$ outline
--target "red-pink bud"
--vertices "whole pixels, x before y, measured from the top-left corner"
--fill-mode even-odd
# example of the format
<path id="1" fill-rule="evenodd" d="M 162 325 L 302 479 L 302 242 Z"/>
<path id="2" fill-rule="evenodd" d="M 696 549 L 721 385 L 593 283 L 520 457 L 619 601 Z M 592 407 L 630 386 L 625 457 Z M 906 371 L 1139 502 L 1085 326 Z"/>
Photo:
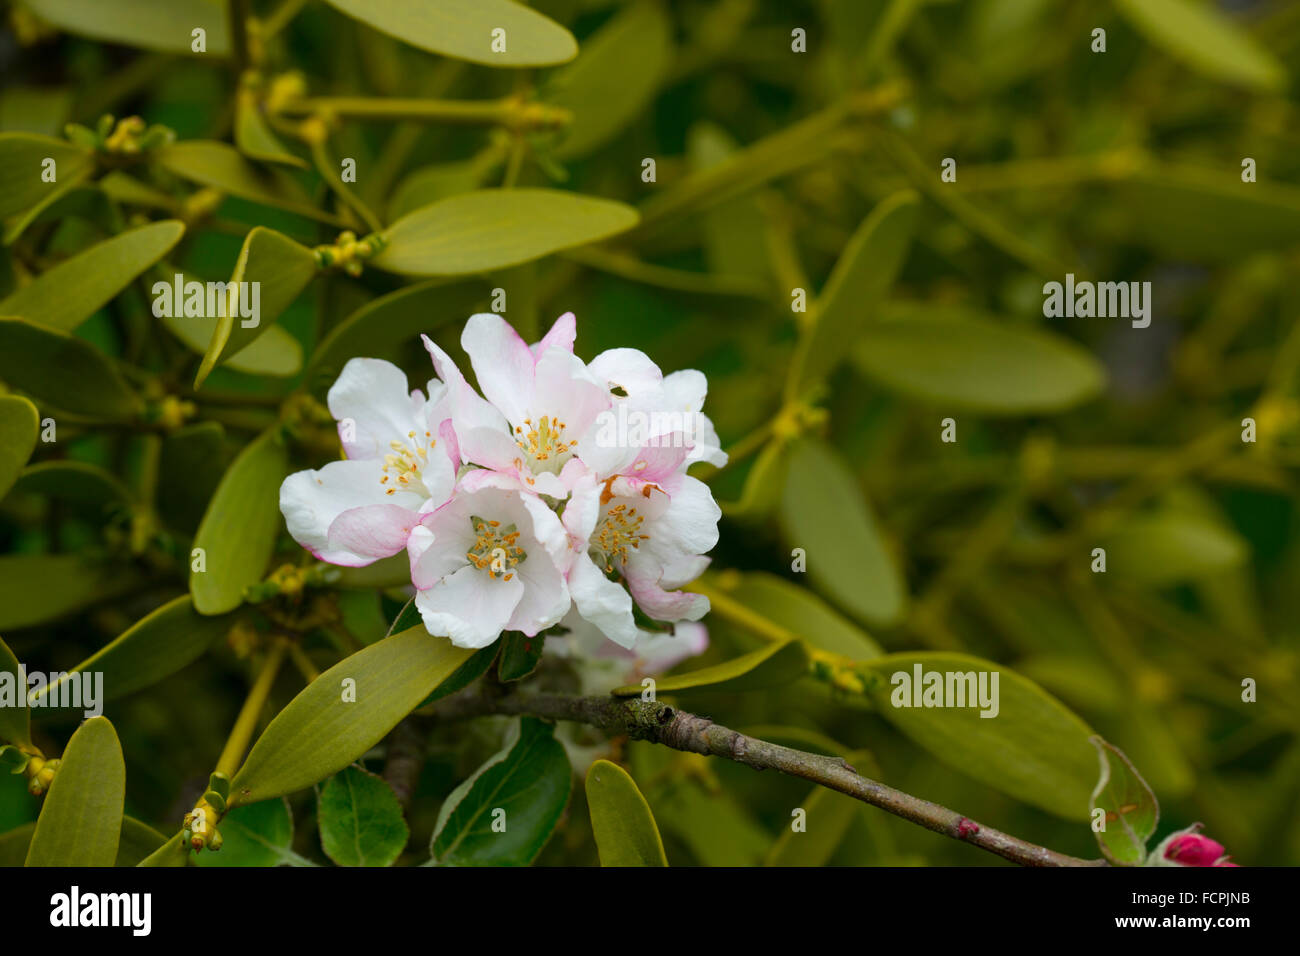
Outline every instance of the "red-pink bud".
<path id="1" fill-rule="evenodd" d="M 1214 866 L 1225 854 L 1225 848 L 1217 842 L 1200 834 L 1188 833 L 1179 836 L 1170 842 L 1165 850 L 1165 858 L 1186 866 L 1203 867 Z"/>

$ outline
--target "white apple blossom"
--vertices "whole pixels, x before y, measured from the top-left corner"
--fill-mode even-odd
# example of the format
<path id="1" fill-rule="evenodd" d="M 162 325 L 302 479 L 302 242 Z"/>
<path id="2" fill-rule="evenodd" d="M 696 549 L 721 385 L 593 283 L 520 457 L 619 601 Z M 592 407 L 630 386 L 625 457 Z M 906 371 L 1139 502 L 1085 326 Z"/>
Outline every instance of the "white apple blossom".
<path id="1" fill-rule="evenodd" d="M 280 506 L 291 536 L 321 560 L 344 566 L 363 566 L 402 551 L 421 514 L 442 504 L 451 496 L 459 461 L 444 384 L 436 379 L 427 382 L 428 396 L 418 390 L 409 391 L 405 374 L 393 364 L 379 359 L 355 358 L 349 361 L 327 395 L 328 408 L 339 424 L 340 439 L 347 458 L 314 470 L 298 472 L 285 479 L 280 489 Z"/>

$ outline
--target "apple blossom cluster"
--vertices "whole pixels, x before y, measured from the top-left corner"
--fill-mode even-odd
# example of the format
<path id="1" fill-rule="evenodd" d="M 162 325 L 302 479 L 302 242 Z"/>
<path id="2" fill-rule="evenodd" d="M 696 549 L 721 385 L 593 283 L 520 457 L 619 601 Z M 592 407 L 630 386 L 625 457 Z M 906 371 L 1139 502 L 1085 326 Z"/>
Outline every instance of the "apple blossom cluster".
<path id="1" fill-rule="evenodd" d="M 585 364 L 574 352 L 577 320 L 567 312 L 539 342 L 528 346 L 498 314 L 471 315 L 460 339 L 478 381 L 476 391 L 449 355 L 424 336 L 437 377 L 412 392 L 402 371 L 383 359 L 350 359 L 328 394 L 328 408 L 337 421 L 345 459 L 287 477 L 279 500 L 290 534 L 322 562 L 357 567 L 407 551 L 417 607 L 428 630 L 463 647 L 486 647 L 507 629 L 532 636 L 563 621 L 585 622 L 624 649 L 649 648 L 650 633 L 637 627 L 634 605 L 651 621 L 698 621 L 710 608 L 706 597 L 680 590 L 707 567 L 721 512 L 706 485 L 685 473 L 692 462 L 726 463 L 713 426 L 702 410 L 708 383 L 698 370 L 663 373 L 644 353 L 633 349 L 609 349 Z M 676 652 L 657 647 L 648 650 L 655 662 Z M 690 652 L 698 652 L 700 636 L 692 633 Z"/>

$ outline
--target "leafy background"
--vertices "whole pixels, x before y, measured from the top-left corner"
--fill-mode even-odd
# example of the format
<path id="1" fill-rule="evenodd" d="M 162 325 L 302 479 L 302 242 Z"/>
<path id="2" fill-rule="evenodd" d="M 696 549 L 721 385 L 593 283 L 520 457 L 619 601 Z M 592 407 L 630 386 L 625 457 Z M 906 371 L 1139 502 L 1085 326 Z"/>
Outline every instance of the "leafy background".
<path id="1" fill-rule="evenodd" d="M 709 654 L 678 669 L 744 661 L 677 688 L 692 709 L 776 742 L 848 756 L 862 772 L 1059 851 L 1095 857 L 1085 803 L 1097 772 L 1087 727 L 1123 749 L 1161 799 L 1161 832 L 1200 821 L 1244 865 L 1300 861 L 1296 486 L 1300 172 L 1293 64 L 1300 53 L 1300 6 L 1284 2 L 827 0 L 821 2 L 540 0 L 509 34 L 512 63 L 493 62 L 482 33 L 438 28 L 455 3 L 391 4 L 382 16 L 351 0 L 234 4 L 260 19 L 246 44 L 255 70 L 240 79 L 223 5 L 205 0 L 26 0 L 0 6 L 0 217 L 0 632 L 19 661 L 45 671 L 88 665 L 106 671 L 111 724 L 34 710 L 34 741 L 48 755 L 94 752 L 76 764 L 99 801 L 126 765 L 120 864 L 147 857 L 201 795 L 256 671 L 287 627 L 295 644 L 256 720 L 259 730 L 302 689 L 305 678 L 380 642 L 406 600 L 382 568 L 297 590 L 276 568 L 304 564 L 274 505 L 280 477 L 339 454 L 318 400 L 349 356 L 398 360 L 419 381 L 431 374 L 417 331 L 452 347 L 463 319 L 506 289 L 508 318 L 528 337 L 564 310 L 579 315 L 579 353 L 640 347 L 666 370 L 695 367 L 708 374 L 710 413 L 736 462 L 708 479 L 725 512 L 712 574 Z M 422 728 L 423 769 L 405 815 L 379 777 L 397 742 L 379 737 L 461 661 L 407 641 L 425 659 L 414 683 L 389 670 L 397 714 L 374 717 L 379 733 L 288 755 L 314 717 L 301 707 L 262 737 L 242 770 L 265 790 L 220 823 L 226 846 L 203 864 L 422 863 L 434 852 L 451 862 L 597 863 L 593 830 L 641 818 L 639 798 L 609 762 L 574 782 L 547 728 L 492 719 Z M 724 762 L 577 734 L 567 741 L 626 765 L 659 825 L 663 846 L 634 833 L 618 859 L 692 864 L 977 864 L 989 858 L 838 795 Z M 995 660 L 1003 673 L 1003 716 L 991 721 L 887 708 L 887 677 L 921 653 Z M 198 279 L 263 281 L 263 325 L 255 331 L 150 315 L 150 285 L 179 271 Z M 1065 276 L 1152 282 L 1154 321 L 1042 318 L 1042 285 Z M 521 845 L 493 843 L 470 788 L 477 779 L 547 781 Z M 20 774 L 0 778 L 0 859 L 20 865 L 40 806 Z M 346 230 L 384 233 L 358 276 L 313 254 Z M 74 812 L 72 782 L 45 798 L 52 822 Z M 57 191 L 35 179 L 43 156 L 59 160 Z M 191 547 L 207 548 L 210 573 L 189 575 Z M 791 807 L 826 825 L 790 834 Z M 208 53 L 188 52 L 193 25 L 208 26 Z M 357 160 L 355 186 L 336 178 L 342 156 Z M 1090 574 L 1091 548 L 1107 548 L 1107 574 Z M 57 419 L 57 443 L 36 438 L 43 418 Z M 500 0 L 471 25 L 521 9 Z M 1241 183 L 1242 158 L 1257 161 L 1259 183 Z M 940 182 L 942 158 L 957 158 L 957 182 Z M 1258 421 L 1257 443 L 1239 440 L 1245 415 Z M 796 649 L 742 657 L 794 636 Z M 1245 677 L 1259 682 L 1257 703 L 1240 700 Z M 793 289 L 807 290 L 809 311 L 791 311 Z M 806 30 L 807 53 L 791 51 L 792 29 Z M 1090 51 L 1095 27 L 1106 29 L 1107 52 Z M 375 112 L 376 96 L 416 102 Z M 99 119 L 141 116 L 141 130 Z M 959 440 L 939 441 L 949 416 Z"/>

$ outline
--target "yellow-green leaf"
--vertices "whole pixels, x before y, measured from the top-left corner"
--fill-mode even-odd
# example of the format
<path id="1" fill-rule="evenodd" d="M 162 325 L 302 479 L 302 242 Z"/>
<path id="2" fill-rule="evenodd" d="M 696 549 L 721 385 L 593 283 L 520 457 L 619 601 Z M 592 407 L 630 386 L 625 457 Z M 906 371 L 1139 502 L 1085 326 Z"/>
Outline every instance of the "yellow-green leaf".
<path id="1" fill-rule="evenodd" d="M 47 270 L 0 303 L 0 314 L 24 317 L 44 326 L 70 332 L 117 295 L 135 278 L 163 257 L 179 241 L 185 230 L 183 222 L 168 220 L 139 227 L 94 245 Z"/>
<path id="2" fill-rule="evenodd" d="M 212 141 L 187 141 L 176 143 L 159 152 L 158 160 L 166 169 L 186 179 L 250 200 L 335 225 L 343 225 L 340 220 L 318 208 L 297 181 L 282 170 L 262 168 L 251 162 L 229 144 Z"/>
<path id="3" fill-rule="evenodd" d="M 0 397 L 0 500 L 6 495 L 17 479 L 32 454 L 39 432 L 39 415 L 35 406 L 28 400 L 20 396 L 4 395 Z"/>
<path id="4" fill-rule="evenodd" d="M 217 364 L 240 353 L 270 328 L 278 316 L 293 303 L 317 274 L 317 263 L 312 251 L 276 231 L 259 226 L 253 229 L 246 238 L 229 284 L 229 295 L 222 315 L 216 317 L 216 326 L 196 378 L 195 388 L 199 387 Z M 244 318 L 241 303 L 245 294 L 256 307 L 248 310 L 256 313 L 252 318 Z M 240 283 L 248 283 L 257 290 L 257 300 L 250 299 L 254 292 L 242 293 Z M 256 322 L 246 328 L 245 322 Z"/>
<path id="5" fill-rule="evenodd" d="M 786 390 L 788 398 L 798 398 L 829 375 L 846 355 L 846 345 L 856 339 L 900 271 L 910 246 L 920 205 L 916 194 L 908 189 L 881 201 L 861 224 L 841 254 L 823 292 L 813 306 L 811 327 L 803 333 L 792 364 Z"/>
<path id="6" fill-rule="evenodd" d="M 767 689 L 791 683 L 807 673 L 810 659 L 801 640 L 776 642 L 721 664 L 655 680 L 656 694 L 680 694 L 706 690 L 735 692 Z M 638 683 L 617 688 L 611 693 L 616 696 L 637 696 L 644 690 Z"/>
<path id="7" fill-rule="evenodd" d="M 1248 547 L 1241 537 L 1215 520 L 1191 513 L 1182 513 L 1170 510 L 1128 518 L 1115 532 L 1100 540 L 1106 551 L 1107 573 L 1128 584 L 1163 586 L 1191 579 L 1202 578 L 1242 565 L 1248 555 Z"/>
<path id="8" fill-rule="evenodd" d="M 26 705 L 27 697 L 27 685 L 25 675 L 18 660 L 6 643 L 0 638 L 0 679 L 12 683 L 15 705 L 0 707 L 0 741 L 27 747 L 31 747 L 30 730 L 30 711 Z"/>
<path id="9" fill-rule="evenodd" d="M 791 444 L 781 510 L 782 523 L 789 548 L 802 548 L 811 582 L 843 609 L 872 625 L 887 626 L 900 621 L 906 606 L 906 589 L 900 570 L 883 539 L 872 511 L 854 475 L 835 449 L 817 439 L 801 438 Z"/>
<path id="10" fill-rule="evenodd" d="M 130 567 L 87 559 L 83 554 L 20 554 L 0 555 L 0 631 L 19 628 L 52 621 L 71 614 L 99 601 L 108 601 L 139 586 L 142 580 L 140 573 Z"/>
<path id="11" fill-rule="evenodd" d="M 116 861 L 122 823 L 125 786 L 125 766 L 118 735 L 106 717 L 94 717 L 82 724 L 69 741 L 41 810 L 27 855 L 26 866 L 112 867 Z"/>
<path id="12" fill-rule="evenodd" d="M 586 792 L 593 831 L 601 866 L 629 866 L 664 867 L 668 865 L 662 841 L 649 805 L 629 774 L 617 764 L 601 759 L 593 763 L 586 776 Z"/>
<path id="13" fill-rule="evenodd" d="M 59 139 L 28 133 L 2 133 L 0 137 L 0 221 L 57 198 L 88 175 L 93 165 L 93 154 L 88 150 Z M 47 159 L 53 160 L 53 181 L 46 181 Z"/>
<path id="14" fill-rule="evenodd" d="M 537 189 L 480 190 L 447 198 L 403 217 L 384 232 L 389 244 L 372 262 L 377 268 L 408 275 L 459 275 L 495 270 L 537 259 L 560 250 L 595 242 L 631 228 L 638 222 L 638 213 L 626 204 L 555 190 Z"/>
<path id="15" fill-rule="evenodd" d="M 0 378 L 57 409 L 99 420 L 126 421 L 134 419 L 141 408 L 141 402 L 109 359 L 87 342 L 22 318 L 0 318 Z"/>
<path id="16" fill-rule="evenodd" d="M 345 14 L 415 47 L 446 56 L 492 66 L 513 67 L 542 66 L 566 62 L 577 54 L 577 44 L 568 30 L 541 14 L 512 0 L 439 0 L 436 4 L 422 0 L 388 0 L 378 3 L 367 0 L 326 0 L 329 4 Z"/>
<path id="17" fill-rule="evenodd" d="M 865 663 L 864 673 L 875 676 L 867 691 L 880 715 L 944 763 L 1021 801 L 1071 820 L 1085 820 L 1096 775 L 1096 755 L 1088 740 L 1093 733 L 1081 719 L 1030 680 L 994 662 L 948 652 L 911 652 L 888 655 Z M 985 707 L 979 699 L 980 674 L 984 676 Z"/>
<path id="18" fill-rule="evenodd" d="M 70 33 L 97 40 L 171 53 L 192 53 L 194 43 L 193 30 L 202 29 L 205 33 L 206 54 L 226 56 L 230 48 L 225 8 L 221 0 L 111 0 L 25 0 L 25 4 L 44 20 Z"/>
<path id="19" fill-rule="evenodd" d="M 279 487 L 288 471 L 287 449 L 277 427 L 273 427 L 252 441 L 231 463 L 216 490 L 195 536 L 193 547 L 202 553 L 191 556 L 190 590 L 195 608 L 202 615 L 224 614 L 242 604 L 244 588 L 263 579 L 282 522 L 278 503 Z M 199 559 L 203 562 L 204 571 L 194 570 Z"/>
<path id="20" fill-rule="evenodd" d="M 1230 17 L 1217 9 L 1215 4 L 1190 0 L 1115 0 L 1118 11 L 1153 43 L 1202 74 L 1232 84 L 1263 92 L 1280 91 L 1287 83 L 1286 70 L 1278 60 Z"/>
<path id="21" fill-rule="evenodd" d="M 1146 844 L 1154 833 L 1159 819 L 1159 807 L 1154 793 L 1125 754 L 1097 735 L 1089 739 L 1096 749 L 1100 760 L 1100 774 L 1090 800 L 1090 809 L 1093 813 L 1093 830 L 1103 854 L 1112 864 L 1124 866 L 1141 865 L 1146 857 Z M 1104 823 L 1098 821 L 1098 810 Z"/>
<path id="22" fill-rule="evenodd" d="M 306 161 L 289 151 L 271 129 L 263 116 L 256 91 L 242 86 L 237 96 L 234 130 L 234 137 L 238 149 L 248 157 L 258 161 L 278 163 L 301 169 L 307 168 Z"/>
<path id="23" fill-rule="evenodd" d="M 364 754 L 475 652 L 454 646 L 445 638 L 433 636 L 421 625 L 372 644 L 330 668 L 298 694 L 270 723 L 231 782 L 231 804 L 247 804 L 304 789 L 334 774 Z"/>
<path id="24" fill-rule="evenodd" d="M 907 316 L 874 323 L 862 331 L 852 352 L 856 367 L 874 381 L 912 397 L 953 409 L 970 409 L 989 414 L 1020 414 L 1057 412 L 1088 401 L 1100 392 L 1107 381 L 1101 364 L 1088 351 L 1053 333 L 1008 325 L 970 315 L 951 315 L 927 308 L 908 310 Z"/>

